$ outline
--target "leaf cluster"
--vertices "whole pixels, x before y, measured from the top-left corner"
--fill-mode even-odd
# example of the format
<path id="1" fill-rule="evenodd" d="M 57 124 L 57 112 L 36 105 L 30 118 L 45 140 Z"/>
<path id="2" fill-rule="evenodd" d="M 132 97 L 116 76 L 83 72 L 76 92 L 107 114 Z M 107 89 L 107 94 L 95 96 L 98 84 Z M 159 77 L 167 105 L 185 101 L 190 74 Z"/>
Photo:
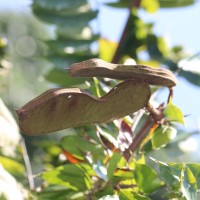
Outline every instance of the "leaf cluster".
<path id="1" fill-rule="evenodd" d="M 49 144 L 40 143 L 48 155 L 44 161 L 49 170 L 45 170 L 40 176 L 44 182 L 39 191 L 32 194 L 39 199 L 108 199 L 138 199 L 145 200 L 158 198 L 162 199 L 197 199 L 197 192 L 200 186 L 198 177 L 200 168 L 199 164 L 179 163 L 167 163 L 152 159 L 155 167 L 151 167 L 147 161 L 148 153 L 167 146 L 177 134 L 176 126 L 171 122 L 176 122 L 183 123 L 183 113 L 170 100 L 169 103 L 162 112 L 169 123 L 150 127 L 150 130 L 144 130 L 142 126 L 148 117 L 146 113 L 139 112 L 115 121 L 112 123 L 74 128 L 63 137 L 57 140 L 58 144 L 53 143 Z M 163 38 L 159 37 L 153 33 L 153 24 L 147 24 L 139 18 L 137 11 L 136 6 L 130 6 L 130 2 L 122 0 L 108 5 L 120 8 L 130 8 L 130 13 L 125 30 L 125 39 L 118 43 L 112 43 L 101 38 L 92 32 L 90 25 L 90 21 L 96 18 L 98 11 L 92 9 L 86 0 L 64 1 L 34 0 L 32 6 L 33 13 L 41 20 L 47 23 L 55 26 L 55 38 L 51 40 L 45 41 L 49 49 L 48 54 L 44 57 L 53 64 L 52 69 L 45 75 L 46 80 L 59 86 L 66 87 L 77 87 L 87 89 L 91 95 L 101 97 L 107 93 L 120 82 L 116 80 L 110 80 L 103 78 L 93 78 L 89 79 L 83 78 L 71 78 L 66 75 L 65 68 L 75 63 L 98 56 L 97 53 L 91 50 L 91 45 L 99 39 L 99 46 L 100 58 L 117 63 L 122 63 L 128 59 L 133 58 L 140 64 L 145 64 L 157 66 L 164 65 L 174 72 L 179 71 L 179 75 L 184 77 L 189 80 L 198 85 L 197 76 L 196 72 L 187 72 L 182 69 L 180 70 L 177 64 L 178 60 L 183 57 L 183 50 L 178 48 L 168 49 Z M 174 1 L 169 4 L 161 0 L 159 1 L 154 0 L 151 6 L 146 0 L 143 0 L 140 6 L 149 12 L 153 12 L 160 7 L 167 7 L 186 6 L 192 4 L 194 1 Z M 141 138 L 135 149 L 129 152 L 128 159 L 126 159 L 126 150 L 133 142 L 135 136 L 139 135 L 141 129 L 145 133 L 145 137 Z M 80 121 L 83 114 L 79 109 L 79 113 L 75 115 L 77 121 Z M 93 120 L 99 114 L 94 112 L 88 114 Z M 147 60 L 140 59 L 143 52 L 149 56 Z M 118 112 L 123 112 L 125 109 L 121 103 Z M 38 118 L 37 124 L 42 123 L 42 119 Z M 51 102 L 53 107 L 56 102 Z M 113 111 L 108 109 L 108 114 Z M 110 52 L 107 51 L 109 45 Z M 113 108 L 117 110 L 117 105 Z M 152 92 L 158 89 L 156 87 Z"/>

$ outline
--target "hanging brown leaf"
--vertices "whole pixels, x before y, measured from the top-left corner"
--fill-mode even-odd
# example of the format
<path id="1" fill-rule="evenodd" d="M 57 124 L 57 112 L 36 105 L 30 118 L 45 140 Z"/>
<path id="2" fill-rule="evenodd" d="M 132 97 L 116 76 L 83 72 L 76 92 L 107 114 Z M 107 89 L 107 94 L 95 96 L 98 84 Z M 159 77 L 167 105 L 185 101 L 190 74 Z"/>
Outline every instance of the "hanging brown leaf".
<path id="1" fill-rule="evenodd" d="M 117 139 L 119 144 L 124 147 L 127 148 L 128 148 L 128 147 L 132 141 L 133 135 L 133 133 L 131 127 L 126 121 L 122 119 L 123 120 L 118 120 L 119 126 L 118 124 L 119 128 L 119 133 Z"/>
<path id="2" fill-rule="evenodd" d="M 64 129 L 93 123 L 102 123 L 114 120 L 133 113 L 137 111 L 142 108 L 147 106 L 149 99 L 151 94 L 149 85 L 145 83 L 138 83 L 132 80 L 128 80 L 119 84 L 108 93 L 104 96 L 100 98 L 95 97 L 77 88 L 65 89 L 52 89 L 42 94 L 25 105 L 17 111 L 18 116 L 19 120 L 19 125 L 22 131 L 27 134 L 32 135 L 39 135 L 56 131 Z"/>
<path id="3" fill-rule="evenodd" d="M 114 64 L 106 62 L 100 59 L 95 58 L 93 59 L 87 60 L 82 62 L 73 64 L 68 71 L 69 75 L 73 77 L 106 77 L 115 79 L 126 80 L 133 79 L 131 80 L 136 80 L 140 82 L 145 82 L 152 85 L 156 85 L 163 86 L 172 87 L 176 85 L 177 81 L 175 77 L 172 72 L 166 69 L 160 68 L 156 68 L 148 66 L 142 65 L 132 65 Z"/>
<path id="4" fill-rule="evenodd" d="M 120 151 L 118 147 L 117 141 L 108 133 L 103 130 L 98 125 L 97 128 L 97 132 L 96 132 L 100 142 L 102 145 L 106 150 L 110 150 L 114 152 L 118 152 Z"/>

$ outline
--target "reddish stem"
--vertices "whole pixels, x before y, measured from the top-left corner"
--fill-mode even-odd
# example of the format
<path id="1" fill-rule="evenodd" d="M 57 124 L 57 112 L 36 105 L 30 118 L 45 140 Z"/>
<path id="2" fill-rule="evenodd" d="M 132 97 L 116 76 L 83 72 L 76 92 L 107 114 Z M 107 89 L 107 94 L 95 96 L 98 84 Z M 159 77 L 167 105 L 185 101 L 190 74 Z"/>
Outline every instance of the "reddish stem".
<path id="1" fill-rule="evenodd" d="M 134 139 L 133 137 L 133 141 L 130 145 L 129 148 L 124 151 L 124 156 L 128 162 L 129 158 L 130 160 L 131 152 L 135 152 L 136 150 L 139 146 L 148 133 L 155 123 L 152 117 L 149 115 L 146 120 L 142 127 L 141 128 L 136 135 Z"/>

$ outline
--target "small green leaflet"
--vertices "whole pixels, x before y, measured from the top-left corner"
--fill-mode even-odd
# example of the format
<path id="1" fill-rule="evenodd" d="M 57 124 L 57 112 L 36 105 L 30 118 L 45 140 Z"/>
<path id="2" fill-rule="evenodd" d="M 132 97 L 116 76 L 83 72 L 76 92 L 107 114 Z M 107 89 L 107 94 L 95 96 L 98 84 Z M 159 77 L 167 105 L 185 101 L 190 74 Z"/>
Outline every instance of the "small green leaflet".
<path id="1" fill-rule="evenodd" d="M 182 124 L 184 124 L 184 116 L 181 110 L 173 104 L 171 100 L 170 101 L 164 110 L 164 114 L 167 119 L 171 122 L 172 120 L 172 122 L 176 122 Z"/>
<path id="2" fill-rule="evenodd" d="M 161 126 L 157 128 L 154 133 L 152 137 L 152 141 L 151 139 L 153 149 L 155 149 L 160 148 L 165 146 L 174 138 L 175 138 L 177 131 L 176 129 L 170 126 Z"/>

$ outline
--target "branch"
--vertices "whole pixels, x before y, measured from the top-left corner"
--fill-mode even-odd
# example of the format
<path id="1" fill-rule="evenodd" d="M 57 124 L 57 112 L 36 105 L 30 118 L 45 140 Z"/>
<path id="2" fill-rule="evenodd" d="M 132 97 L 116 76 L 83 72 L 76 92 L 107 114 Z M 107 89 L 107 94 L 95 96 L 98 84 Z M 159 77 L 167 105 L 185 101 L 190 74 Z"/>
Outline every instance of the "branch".
<path id="1" fill-rule="evenodd" d="M 130 160 L 131 153 L 132 151 L 132 153 L 136 151 L 136 150 L 139 146 L 148 133 L 155 123 L 152 117 L 150 116 L 152 115 L 149 115 L 143 125 L 138 132 L 134 138 L 133 137 L 133 141 L 130 145 L 129 148 L 124 151 L 124 156 L 128 162 L 129 158 Z"/>
<path id="2" fill-rule="evenodd" d="M 125 40 L 126 40 L 127 35 L 129 31 L 128 28 L 128 26 L 130 22 L 132 14 L 131 11 L 134 7 L 138 9 L 140 5 L 141 1 L 142 0 L 132 0 L 131 3 L 129 11 L 129 15 L 124 29 L 120 40 L 119 43 L 119 44 L 115 53 L 112 60 L 112 63 L 116 63 L 116 64 L 118 63 L 120 59 L 120 55 L 121 49 L 123 45 Z"/>
<path id="3" fill-rule="evenodd" d="M 149 134 L 150 131 L 154 126 L 156 123 L 157 125 L 166 123 L 166 121 L 163 113 L 164 107 L 164 106 L 162 103 L 158 108 L 154 108 L 149 102 L 146 108 L 147 110 L 150 114 L 147 118 L 146 120 L 136 135 L 133 139 L 133 140 L 129 147 L 124 152 L 124 156 L 128 162 L 129 158 L 130 160 L 131 153 L 135 152 L 148 134 Z"/>

